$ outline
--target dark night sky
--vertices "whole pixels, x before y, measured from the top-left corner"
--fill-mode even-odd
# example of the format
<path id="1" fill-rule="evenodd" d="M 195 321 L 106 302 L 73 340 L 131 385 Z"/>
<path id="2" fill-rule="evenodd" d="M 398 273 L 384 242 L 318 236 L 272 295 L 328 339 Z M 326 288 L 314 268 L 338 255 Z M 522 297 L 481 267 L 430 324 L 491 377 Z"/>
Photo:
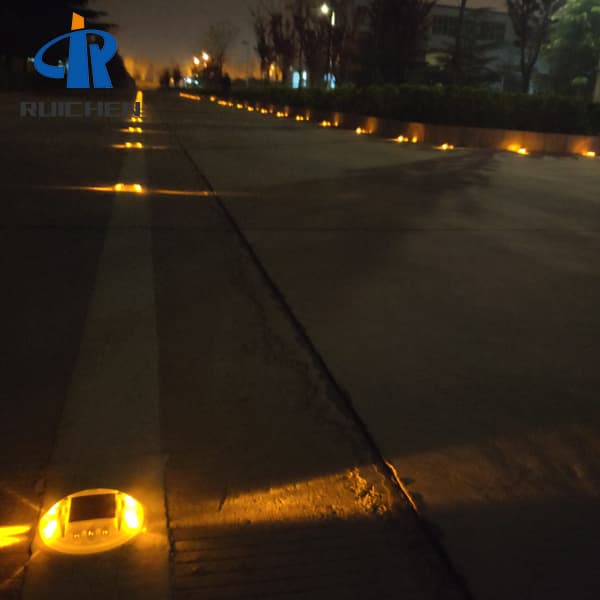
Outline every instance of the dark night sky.
<path id="1" fill-rule="evenodd" d="M 240 30 L 230 53 L 230 59 L 226 67 L 235 75 L 244 76 L 246 67 L 246 48 L 241 42 L 246 39 L 250 44 L 250 59 L 254 62 L 254 40 L 249 11 L 252 0 L 92 0 L 89 6 L 108 12 L 110 21 L 118 24 L 120 29 L 116 32 L 121 54 L 126 57 L 132 57 L 138 62 L 151 62 L 158 66 L 180 64 L 183 71 L 191 64 L 192 56 L 202 50 L 202 34 L 210 25 L 223 20 L 228 20 Z"/>

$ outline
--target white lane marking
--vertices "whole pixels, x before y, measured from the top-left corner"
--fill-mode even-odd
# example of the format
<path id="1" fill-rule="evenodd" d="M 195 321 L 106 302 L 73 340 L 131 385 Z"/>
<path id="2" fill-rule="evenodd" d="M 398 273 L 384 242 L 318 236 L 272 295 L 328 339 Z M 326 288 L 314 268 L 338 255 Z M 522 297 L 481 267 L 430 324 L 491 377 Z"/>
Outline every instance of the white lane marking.
<path id="1" fill-rule="evenodd" d="M 98 267 L 96 283 L 85 325 L 78 359 L 73 375 L 46 482 L 44 511 L 60 498 L 77 490 L 100 487 L 116 488 L 130 493 L 144 504 L 149 529 L 130 544 L 114 551 L 89 557 L 59 558 L 45 551 L 38 540 L 34 547 L 42 550 L 27 567 L 23 599 L 30 600 L 52 597 L 118 598 L 161 600 L 169 596 L 168 546 L 164 496 L 163 463 L 160 449 L 158 363 L 155 299 L 148 206 L 142 194 L 116 194 L 109 228 Z M 144 152 L 126 154 L 120 180 L 136 182 L 146 185 Z"/>

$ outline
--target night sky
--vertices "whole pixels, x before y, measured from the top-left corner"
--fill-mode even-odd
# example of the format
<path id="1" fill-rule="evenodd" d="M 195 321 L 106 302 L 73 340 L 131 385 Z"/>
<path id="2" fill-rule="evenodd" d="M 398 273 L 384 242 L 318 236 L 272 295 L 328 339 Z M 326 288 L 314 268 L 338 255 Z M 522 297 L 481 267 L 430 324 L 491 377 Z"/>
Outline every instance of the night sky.
<path id="1" fill-rule="evenodd" d="M 90 7 L 108 12 L 108 20 L 118 24 L 119 28 L 116 32 L 121 54 L 127 59 L 132 59 L 139 65 L 154 64 L 157 69 L 163 66 L 173 66 L 176 62 L 181 66 L 184 73 L 191 65 L 192 56 L 202 50 L 202 34 L 210 25 L 226 19 L 239 28 L 239 33 L 232 47 L 226 69 L 234 76 L 245 76 L 247 49 L 242 43 L 246 39 L 249 43 L 249 54 L 252 65 L 255 61 L 254 43 L 249 6 L 252 6 L 252 0 L 91 0 Z"/>

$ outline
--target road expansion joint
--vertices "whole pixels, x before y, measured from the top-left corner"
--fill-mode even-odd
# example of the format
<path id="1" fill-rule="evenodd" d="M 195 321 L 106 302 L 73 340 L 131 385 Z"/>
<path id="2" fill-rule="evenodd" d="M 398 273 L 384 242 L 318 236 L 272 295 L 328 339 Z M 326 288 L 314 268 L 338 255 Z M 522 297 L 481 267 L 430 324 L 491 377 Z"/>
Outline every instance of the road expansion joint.
<path id="1" fill-rule="evenodd" d="M 464 598 L 471 598 L 466 582 L 456 569 L 431 525 L 419 513 L 415 503 L 395 471 L 384 457 L 368 428 L 356 410 L 349 394 L 339 383 L 313 342 L 305 328 L 296 315 L 282 291 L 277 285 L 245 234 L 185 145 L 174 124 L 168 124 L 171 132 L 182 152 L 196 174 L 199 187 L 212 191 L 211 201 L 215 203 L 219 211 L 236 235 L 241 245 L 288 322 L 294 331 L 296 340 L 311 358 L 315 370 L 326 384 L 327 394 L 332 403 L 345 418 L 347 424 L 360 441 L 360 445 L 366 450 L 374 469 L 385 482 L 385 487 L 389 492 L 392 505 L 402 512 L 402 508 L 410 508 L 413 519 L 437 554 L 454 584 Z M 378 506 L 372 495 L 371 488 L 363 489 L 357 486 L 359 500 L 368 505 Z M 249 296 L 262 312 L 261 304 L 255 297 Z M 358 483 L 362 481 L 360 473 L 352 475 Z M 263 313 L 263 330 L 266 331 L 266 318 Z"/>

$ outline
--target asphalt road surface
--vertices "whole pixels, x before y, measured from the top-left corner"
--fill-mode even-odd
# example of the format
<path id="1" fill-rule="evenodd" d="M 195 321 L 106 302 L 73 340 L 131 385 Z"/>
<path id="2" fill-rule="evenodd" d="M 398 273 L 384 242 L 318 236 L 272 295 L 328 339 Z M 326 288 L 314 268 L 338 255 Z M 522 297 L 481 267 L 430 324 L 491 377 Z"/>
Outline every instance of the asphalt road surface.
<path id="1" fill-rule="evenodd" d="M 437 598 L 518 599 L 595 598 L 600 525 L 595 509 L 600 491 L 599 394 L 600 306 L 600 163 L 596 160 L 539 157 L 461 150 L 445 153 L 420 145 L 406 145 L 156 92 L 146 95 L 141 133 L 121 131 L 131 124 L 112 119 L 21 119 L 17 95 L 0 98 L 0 274 L 3 282 L 0 393 L 0 597 L 15 598 Z M 95 558 L 58 555 L 45 549 L 35 534 L 39 514 L 68 493 L 97 486 L 124 489 L 145 504 L 148 529 L 128 545 Z M 142 185 L 143 192 L 114 192 L 116 182 Z M 113 148 L 128 141 L 144 143 L 144 149 Z"/>

